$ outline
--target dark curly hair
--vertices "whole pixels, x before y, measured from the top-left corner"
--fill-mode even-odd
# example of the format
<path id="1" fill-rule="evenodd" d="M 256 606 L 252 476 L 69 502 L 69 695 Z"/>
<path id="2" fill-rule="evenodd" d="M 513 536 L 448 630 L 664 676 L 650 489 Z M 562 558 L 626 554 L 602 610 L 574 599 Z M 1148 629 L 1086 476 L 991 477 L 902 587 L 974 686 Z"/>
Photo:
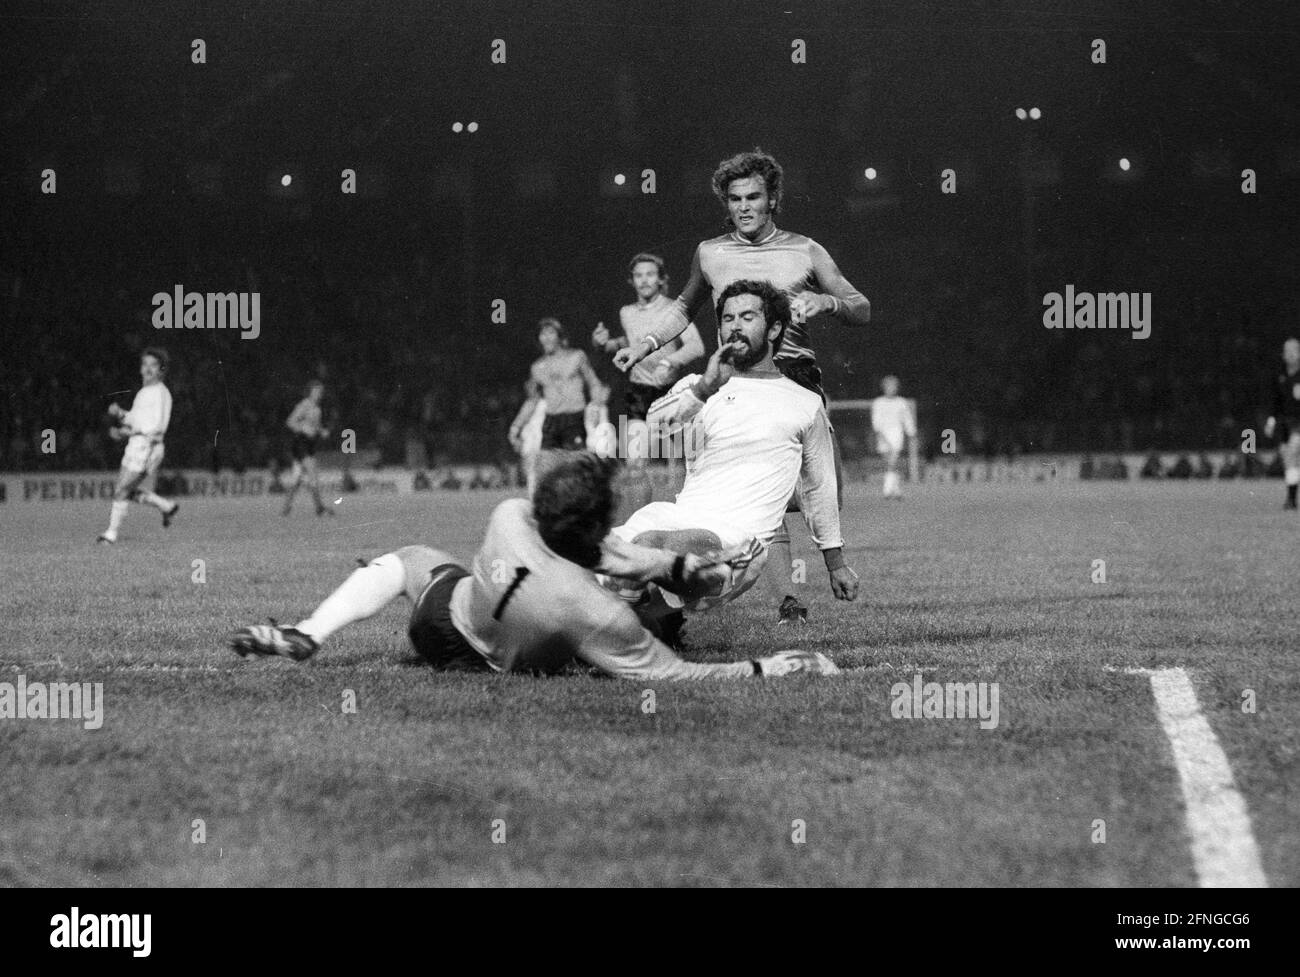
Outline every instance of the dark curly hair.
<path id="1" fill-rule="evenodd" d="M 618 468 L 617 460 L 601 458 L 592 452 L 555 452 L 555 464 L 540 477 L 533 494 L 533 512 L 543 541 L 558 555 L 583 567 L 592 568 L 599 563 L 601 555 L 600 545 L 610 529 L 617 500 L 611 483 Z"/>
<path id="2" fill-rule="evenodd" d="M 718 323 L 721 324 L 724 306 L 729 299 L 735 296 L 745 294 L 755 295 L 761 299 L 765 321 L 768 326 L 779 322 L 782 328 L 772 343 L 773 356 L 778 352 L 782 344 L 786 328 L 791 320 L 790 302 L 787 295 L 767 281 L 749 280 L 739 280 L 727 286 L 719 296 L 715 310 Z"/>
<path id="3" fill-rule="evenodd" d="M 732 181 L 758 175 L 763 178 L 769 198 L 771 214 L 775 215 L 779 213 L 783 197 L 783 170 L 774 158 L 757 147 L 752 151 L 740 153 L 720 162 L 712 177 L 712 190 L 725 207 L 727 203 L 727 189 Z"/>

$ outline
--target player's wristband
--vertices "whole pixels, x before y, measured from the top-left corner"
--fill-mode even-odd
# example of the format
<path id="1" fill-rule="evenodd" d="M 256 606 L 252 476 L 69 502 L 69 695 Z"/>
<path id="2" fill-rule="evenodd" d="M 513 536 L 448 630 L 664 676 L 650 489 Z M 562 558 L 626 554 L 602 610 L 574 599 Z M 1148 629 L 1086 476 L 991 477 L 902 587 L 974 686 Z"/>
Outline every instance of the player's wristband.
<path id="1" fill-rule="evenodd" d="M 847 565 L 842 552 L 842 548 L 838 547 L 824 550 L 823 555 L 827 570 L 832 573 L 843 568 Z"/>
<path id="2" fill-rule="evenodd" d="M 655 336 L 651 335 L 647 335 L 640 340 L 644 344 L 650 344 L 650 352 L 654 352 L 660 348 L 661 344 Z"/>
<path id="3" fill-rule="evenodd" d="M 830 297 L 833 304 L 829 314 L 838 315 L 842 309 L 842 304 L 838 297 L 831 295 Z"/>

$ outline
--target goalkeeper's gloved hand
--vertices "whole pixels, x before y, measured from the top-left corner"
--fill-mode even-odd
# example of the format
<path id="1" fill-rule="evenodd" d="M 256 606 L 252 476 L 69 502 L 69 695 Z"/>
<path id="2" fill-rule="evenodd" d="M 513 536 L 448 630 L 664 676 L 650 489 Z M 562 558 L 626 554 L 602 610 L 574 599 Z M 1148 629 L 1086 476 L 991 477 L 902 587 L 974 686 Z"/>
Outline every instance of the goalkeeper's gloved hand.
<path id="1" fill-rule="evenodd" d="M 781 651 L 756 661 L 762 676 L 784 676 L 797 673 L 824 675 L 840 674 L 840 670 L 829 658 L 820 652 L 794 649 Z"/>

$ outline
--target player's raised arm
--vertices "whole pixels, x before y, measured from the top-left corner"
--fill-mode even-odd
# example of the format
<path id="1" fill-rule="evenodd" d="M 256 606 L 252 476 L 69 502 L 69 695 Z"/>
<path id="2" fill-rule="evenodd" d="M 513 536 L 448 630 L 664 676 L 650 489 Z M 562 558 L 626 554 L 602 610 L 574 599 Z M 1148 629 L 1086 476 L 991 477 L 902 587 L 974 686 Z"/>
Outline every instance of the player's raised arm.
<path id="1" fill-rule="evenodd" d="M 686 285 L 677 298 L 661 317 L 658 322 L 640 342 L 619 351 L 614 358 L 615 365 L 625 372 L 652 352 L 683 333 L 709 294 L 709 288 L 702 272 L 698 246 L 692 261 L 690 276 Z"/>
<path id="2" fill-rule="evenodd" d="M 857 599 L 858 577 L 844 560 L 838 501 L 838 491 L 829 421 L 823 408 L 818 407 L 815 417 L 802 434 L 801 501 L 814 543 L 822 552 L 831 580 L 832 591 L 838 599 L 851 601 Z"/>
<path id="3" fill-rule="evenodd" d="M 846 279 L 824 247 L 813 242 L 811 252 L 814 275 L 824 294 L 806 292 L 792 300 L 792 313 L 796 312 L 795 305 L 799 303 L 806 319 L 821 313 L 829 313 L 848 326 L 866 326 L 870 320 L 870 301 Z"/>

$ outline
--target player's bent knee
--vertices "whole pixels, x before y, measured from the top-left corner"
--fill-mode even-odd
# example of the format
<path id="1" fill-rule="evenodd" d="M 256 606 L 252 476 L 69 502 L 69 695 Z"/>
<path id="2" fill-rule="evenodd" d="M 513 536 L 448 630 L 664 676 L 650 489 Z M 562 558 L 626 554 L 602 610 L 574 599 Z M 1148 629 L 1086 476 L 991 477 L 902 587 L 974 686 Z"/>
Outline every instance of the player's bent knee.
<path id="1" fill-rule="evenodd" d="M 400 568 L 404 576 L 404 592 L 414 601 L 428 584 L 431 572 L 442 565 L 458 563 L 456 559 L 445 551 L 422 545 L 412 545 L 399 548 L 395 553 L 386 554 L 373 561 L 371 565 L 382 565 L 386 561 L 391 561 Z"/>

